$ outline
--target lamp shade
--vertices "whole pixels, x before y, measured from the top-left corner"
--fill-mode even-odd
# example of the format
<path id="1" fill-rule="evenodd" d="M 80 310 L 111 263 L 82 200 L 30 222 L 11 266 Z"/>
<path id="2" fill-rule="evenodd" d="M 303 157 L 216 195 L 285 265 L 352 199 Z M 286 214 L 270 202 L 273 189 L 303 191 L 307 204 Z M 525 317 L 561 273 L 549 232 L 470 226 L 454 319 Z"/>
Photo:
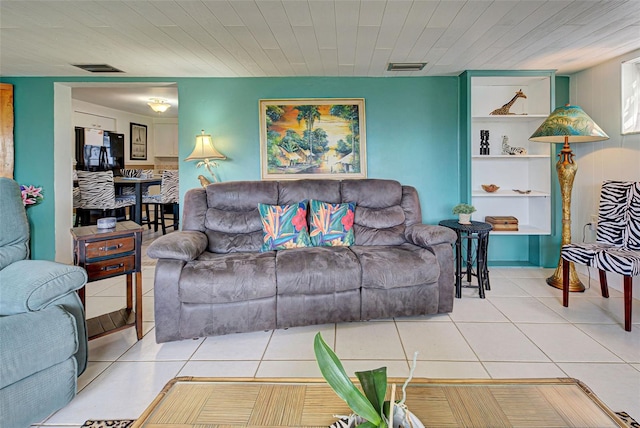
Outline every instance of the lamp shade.
<path id="1" fill-rule="evenodd" d="M 194 149 L 190 155 L 184 160 L 189 161 L 196 160 L 215 159 L 226 159 L 226 157 L 215 149 L 212 139 L 211 135 L 205 134 L 203 129 L 202 134 L 196 136 L 196 144 Z"/>
<path id="2" fill-rule="evenodd" d="M 609 139 L 609 136 L 578 106 L 567 105 L 556 108 L 531 136 L 528 140 L 537 142 L 558 143 L 566 142 L 570 143 L 591 142 L 599 141 Z"/>
<path id="3" fill-rule="evenodd" d="M 163 100 L 159 99 L 152 99 L 147 103 L 152 110 L 158 113 L 163 113 L 167 111 L 171 106 L 172 105 L 168 103 Z"/>

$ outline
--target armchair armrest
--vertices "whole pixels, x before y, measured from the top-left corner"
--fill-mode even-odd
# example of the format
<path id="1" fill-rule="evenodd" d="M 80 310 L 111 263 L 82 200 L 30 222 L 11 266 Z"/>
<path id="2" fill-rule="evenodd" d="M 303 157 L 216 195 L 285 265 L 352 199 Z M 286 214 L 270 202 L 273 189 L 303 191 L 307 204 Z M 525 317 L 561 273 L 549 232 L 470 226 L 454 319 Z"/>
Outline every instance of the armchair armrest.
<path id="1" fill-rule="evenodd" d="M 207 248 L 208 240 L 207 236 L 203 232 L 195 231 L 183 231 L 179 232 L 174 232 L 163 236 L 157 239 L 151 244 L 147 250 L 147 255 L 152 258 L 161 259 L 172 259 L 181 260 L 187 262 L 194 260 Z"/>
<path id="2" fill-rule="evenodd" d="M 0 315 L 4 316 L 41 310 L 57 300 L 83 287 L 87 281 L 87 274 L 83 268 L 44 260 L 22 260 L 13 263 L 0 270 Z"/>
<path id="3" fill-rule="evenodd" d="M 405 231 L 405 237 L 409 243 L 422 247 L 429 247 L 434 245 L 446 243 L 447 244 L 452 244 L 456 241 L 457 237 L 456 233 L 451 229 L 442 226 L 436 225 L 415 224 L 408 227 Z"/>

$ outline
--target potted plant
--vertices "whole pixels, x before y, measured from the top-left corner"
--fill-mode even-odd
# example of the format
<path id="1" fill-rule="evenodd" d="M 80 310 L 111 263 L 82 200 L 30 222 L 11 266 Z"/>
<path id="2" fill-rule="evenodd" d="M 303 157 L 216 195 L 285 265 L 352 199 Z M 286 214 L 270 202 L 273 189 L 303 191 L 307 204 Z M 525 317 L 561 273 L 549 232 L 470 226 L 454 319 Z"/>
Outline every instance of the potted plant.
<path id="1" fill-rule="evenodd" d="M 320 333 L 317 333 L 314 340 L 314 351 L 321 373 L 329 385 L 341 399 L 343 399 L 354 413 L 347 417 L 341 418 L 344 424 L 337 422 L 330 427 L 346 425 L 350 428 L 385 428 L 390 427 L 417 428 L 424 428 L 424 426 L 416 416 L 404 405 L 405 397 L 399 401 L 395 402 L 395 384 L 392 389 L 391 398 L 393 402 L 385 400 L 387 389 L 387 380 L 386 367 L 355 373 L 360 383 L 363 393 L 355 386 L 345 371 L 338 357 L 324 341 Z M 403 387 L 403 392 L 411 379 L 415 365 L 415 355 L 414 364 L 409 376 Z M 389 422 L 391 413 L 393 416 L 393 423 Z"/>
<path id="2" fill-rule="evenodd" d="M 454 214 L 458 214 L 459 218 L 458 222 L 461 224 L 471 224 L 471 214 L 476 211 L 475 207 L 469 204 L 461 203 L 453 207 L 452 212 Z"/>

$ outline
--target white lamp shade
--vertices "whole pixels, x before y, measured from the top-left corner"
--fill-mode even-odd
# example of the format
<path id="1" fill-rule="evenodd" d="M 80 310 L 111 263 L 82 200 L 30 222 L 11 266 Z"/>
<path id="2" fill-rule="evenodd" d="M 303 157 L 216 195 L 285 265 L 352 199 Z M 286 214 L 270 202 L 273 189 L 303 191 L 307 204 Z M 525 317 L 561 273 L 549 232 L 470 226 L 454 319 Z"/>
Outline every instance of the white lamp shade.
<path id="1" fill-rule="evenodd" d="M 215 159 L 226 159 L 226 156 L 217 151 L 213 144 L 211 135 L 205 134 L 203 129 L 202 134 L 196 136 L 196 144 L 194 149 L 190 155 L 184 160 L 189 161 L 196 160 Z"/>

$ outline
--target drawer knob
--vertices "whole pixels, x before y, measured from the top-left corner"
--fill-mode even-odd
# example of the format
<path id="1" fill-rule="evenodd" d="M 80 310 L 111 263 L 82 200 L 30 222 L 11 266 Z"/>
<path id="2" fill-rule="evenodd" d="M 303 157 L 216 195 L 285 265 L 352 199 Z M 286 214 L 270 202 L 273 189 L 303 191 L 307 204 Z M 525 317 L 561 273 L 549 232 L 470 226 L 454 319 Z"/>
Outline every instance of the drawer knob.
<path id="1" fill-rule="evenodd" d="M 116 265 L 106 266 L 101 268 L 102 271 L 110 271 L 119 269 L 123 267 L 125 265 L 122 263 L 120 263 Z"/>
<path id="2" fill-rule="evenodd" d="M 122 247 L 124 245 L 121 243 L 118 244 L 113 246 L 101 247 L 99 247 L 99 251 L 111 251 L 116 250 Z"/>

